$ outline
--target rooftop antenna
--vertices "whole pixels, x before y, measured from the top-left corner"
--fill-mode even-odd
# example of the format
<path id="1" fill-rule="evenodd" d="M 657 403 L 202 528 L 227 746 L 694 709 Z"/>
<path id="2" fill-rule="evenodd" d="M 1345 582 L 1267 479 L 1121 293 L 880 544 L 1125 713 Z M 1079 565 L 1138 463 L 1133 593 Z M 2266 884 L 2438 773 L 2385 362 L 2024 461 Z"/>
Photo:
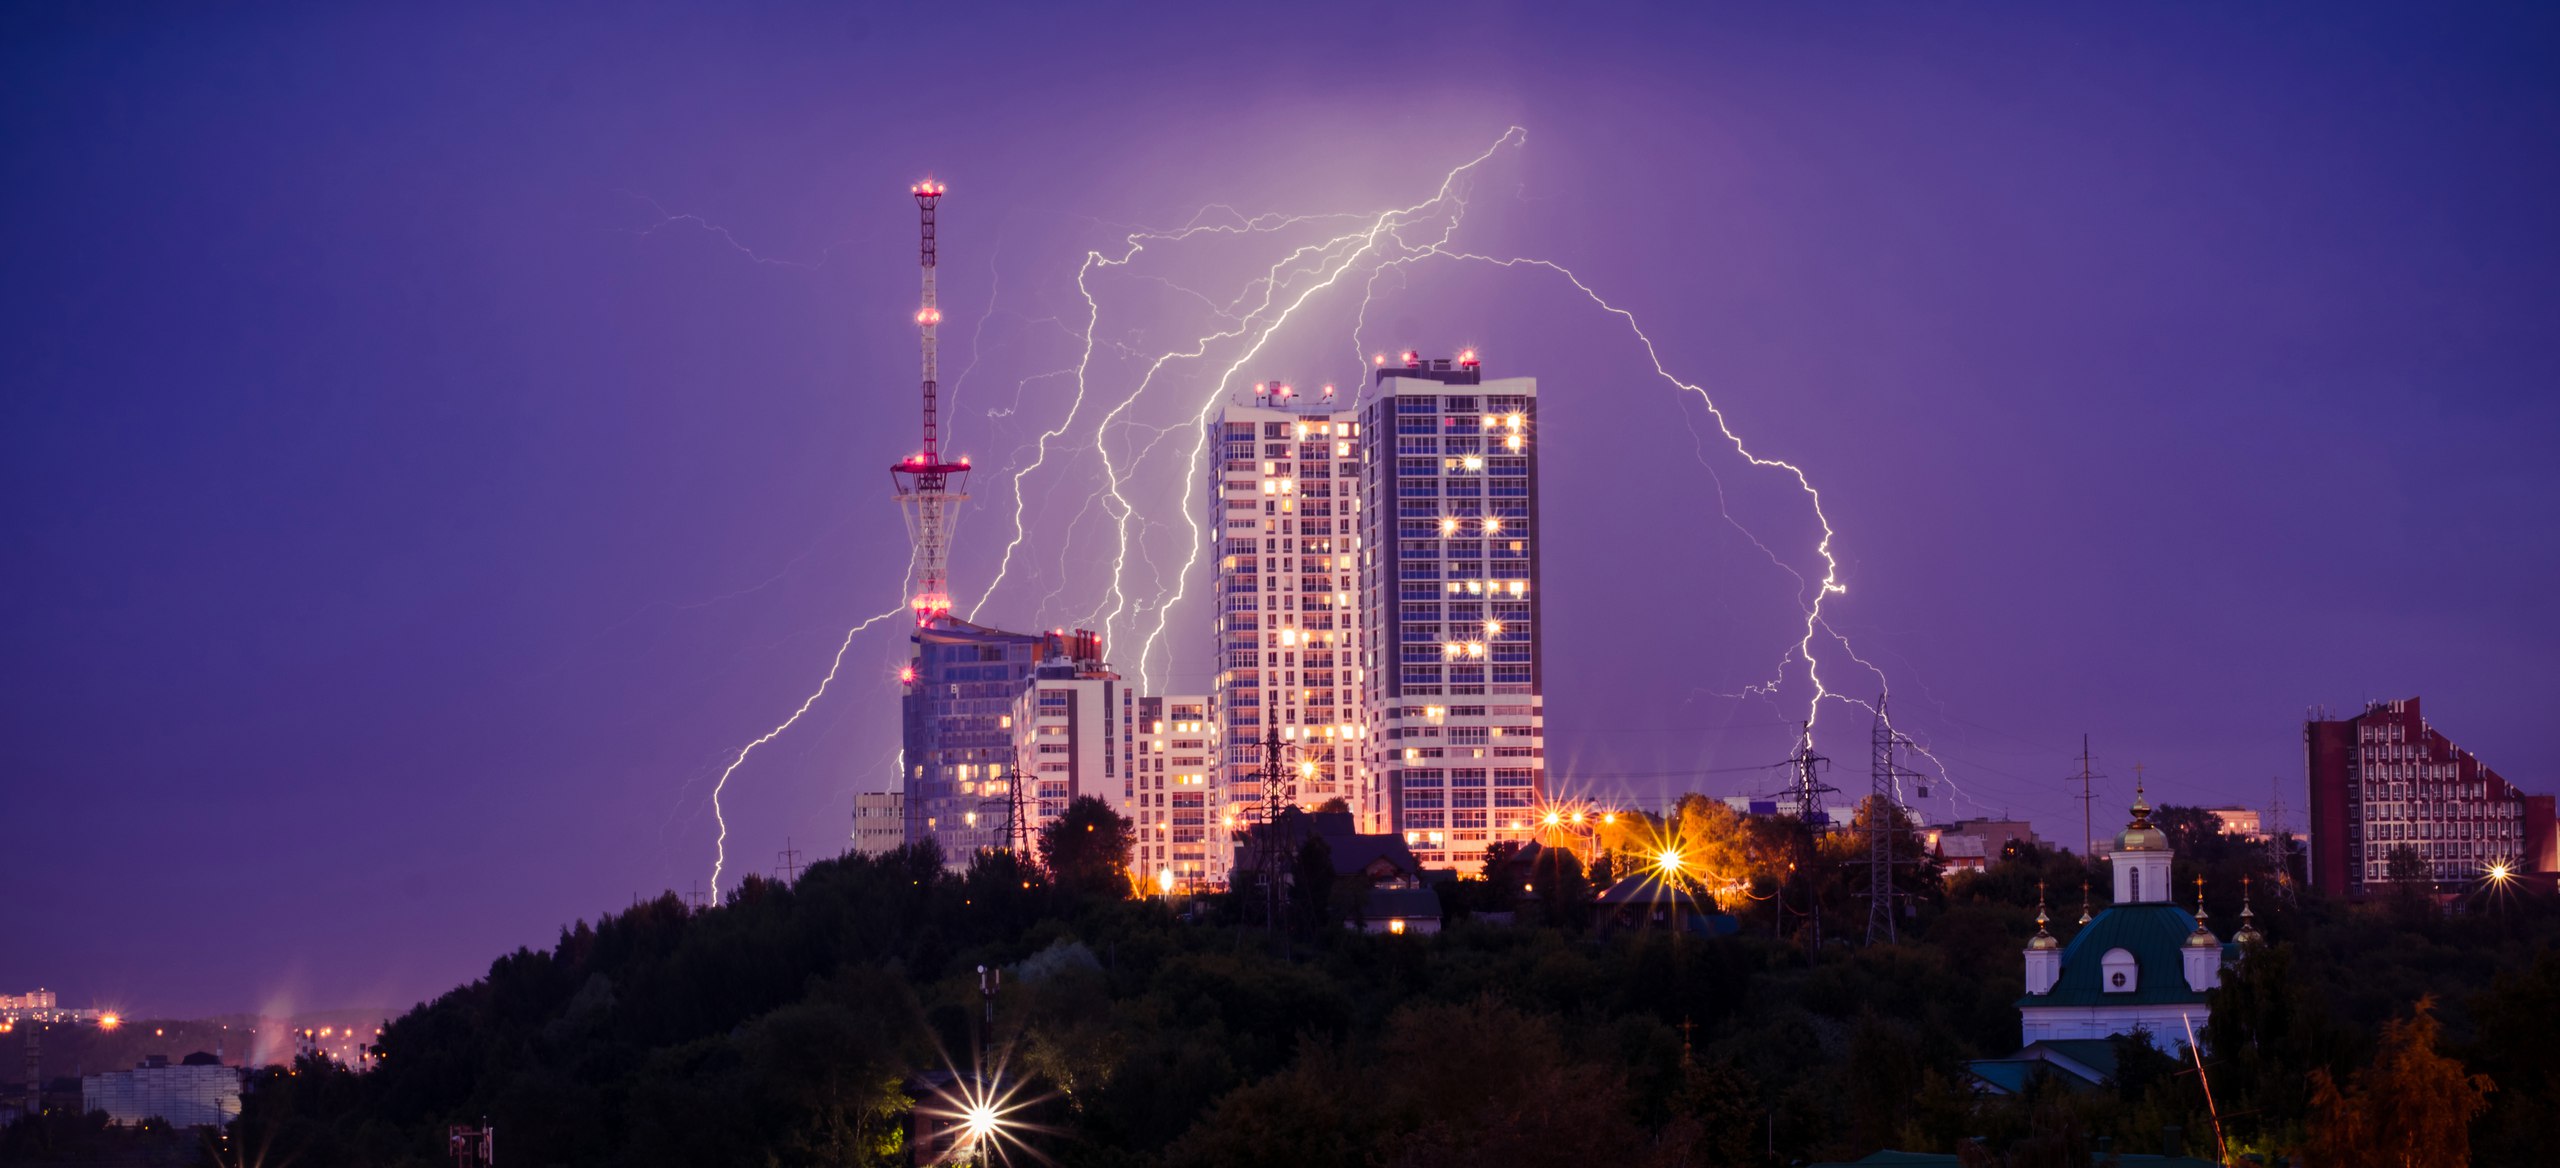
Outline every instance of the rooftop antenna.
<path id="1" fill-rule="evenodd" d="M 921 327 L 922 450 L 890 468 L 896 493 L 905 514 L 914 547 L 918 590 L 912 601 L 918 627 L 928 627 L 949 617 L 948 558 L 959 504 L 964 502 L 968 460 L 945 461 L 938 430 L 938 310 L 936 275 L 936 211 L 945 186 L 929 178 L 911 188 L 920 211 L 921 307 L 915 318 Z"/>

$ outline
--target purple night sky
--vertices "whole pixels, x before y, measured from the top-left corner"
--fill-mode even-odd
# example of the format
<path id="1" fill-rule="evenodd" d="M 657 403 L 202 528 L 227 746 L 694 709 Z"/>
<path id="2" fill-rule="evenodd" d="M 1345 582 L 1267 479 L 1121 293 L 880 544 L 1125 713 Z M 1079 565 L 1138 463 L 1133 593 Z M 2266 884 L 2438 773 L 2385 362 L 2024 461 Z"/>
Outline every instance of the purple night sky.
<path id="1" fill-rule="evenodd" d="M 1932 815 L 2012 810 L 2075 842 L 2080 734 L 2108 773 L 2099 818 L 2119 817 L 2139 761 L 2158 801 L 2288 803 L 2299 825 L 2304 711 L 2421 693 L 2437 726 L 2530 789 L 2547 791 L 2560 584 L 2560 22 L 2552 11 L 1896 6 L 1722 13 L 1525 4 L 1461 16 L 1363 4 L 1088 16 L 1053 6 L 843 11 L 841 5 L 434 12 L 17 6 L 0 18 L 0 324 L 6 347 L 0 988 L 166 1016 L 273 1006 L 408 1005 L 579 918 L 708 879 L 719 768 L 807 696 L 848 626 L 898 601 L 906 541 L 884 470 L 915 446 L 913 180 L 945 178 L 942 281 L 952 445 L 980 466 L 952 574 L 964 608 L 991 580 L 1011 527 L 1007 467 L 1069 415 L 1087 310 L 1075 282 L 1085 252 L 1200 215 L 1377 211 L 1429 199 L 1446 172 L 1525 128 L 1473 174 L 1457 247 L 1562 262 L 1641 320 L 1673 374 L 1706 387 L 1755 449 L 1800 463 L 1823 490 L 1848 588 L 1828 612 L 1892 681 L 1900 725 L 1935 748 L 1966 802 L 1933 791 Z M 1717 500 L 1798 570 L 1815 532 L 1793 483 L 1739 461 L 1618 320 L 1549 273 L 1421 263 L 1378 281 L 1366 348 L 1483 351 L 1488 372 L 1542 384 L 1551 766 L 1603 788 L 1764 790 L 1809 696 L 1799 664 L 1776 697 L 1746 697 L 1798 635 L 1795 582 L 1718 514 Z M 1086 405 L 1027 494 L 1029 537 L 981 619 L 1010 627 L 1076 624 L 1105 602 L 1114 539 L 1095 497 L 1094 423 L 1141 365 L 1217 326 L 1184 287 L 1226 301 L 1273 258 L 1274 237 L 1220 237 L 1093 277 L 1100 319 Z M 834 688 L 729 784 L 730 874 L 844 846 L 853 793 L 893 783 L 899 619 L 857 637 Z M 1133 479 L 1135 599 L 1152 604 L 1182 554 L 1189 418 L 1236 355 L 1170 365 L 1113 441 L 1167 444 Z M 1350 298 L 1329 297 L 1278 333 L 1237 380 L 1355 381 Z M 1153 665 L 1184 690 L 1206 683 L 1198 580 Z M 1820 726 L 1842 785 L 1864 784 L 1867 714 L 1830 703 Z M 1879 682 L 1834 653 L 1825 676 L 1869 700 Z"/>

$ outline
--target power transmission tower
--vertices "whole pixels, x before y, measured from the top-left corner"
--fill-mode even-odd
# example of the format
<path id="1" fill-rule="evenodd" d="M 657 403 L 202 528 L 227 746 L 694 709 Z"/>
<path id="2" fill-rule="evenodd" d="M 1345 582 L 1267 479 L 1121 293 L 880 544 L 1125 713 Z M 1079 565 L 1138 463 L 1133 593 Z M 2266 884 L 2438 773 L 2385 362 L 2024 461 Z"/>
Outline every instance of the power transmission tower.
<path id="1" fill-rule="evenodd" d="M 2285 837 L 2284 818 L 2286 807 L 2282 794 L 2282 780 L 2271 777 L 2271 803 L 2269 821 L 2262 826 L 2268 857 L 2275 873 L 2276 895 L 2280 902 L 2291 903 L 2296 891 L 2291 862 L 2291 853 Z"/>
<path id="2" fill-rule="evenodd" d="M 1281 871 L 1292 857 L 1286 838 L 1286 820 L 1296 801 L 1291 775 L 1282 757 L 1284 747 L 1276 725 L 1268 730 L 1263 745 L 1263 764 L 1260 778 L 1263 797 L 1258 827 L 1248 824 L 1248 830 L 1257 832 L 1254 850 L 1257 874 L 1262 882 L 1262 899 L 1266 927 L 1277 931 L 1283 918 Z"/>
<path id="3" fill-rule="evenodd" d="M 777 856 L 777 878 L 788 884 L 795 883 L 803 867 L 800 862 L 801 853 L 791 846 L 791 840 L 786 836 L 786 846 Z"/>
<path id="4" fill-rule="evenodd" d="M 1794 774 L 1791 793 L 1795 816 L 1806 827 L 1808 842 L 1827 827 L 1827 814 L 1820 809 L 1819 797 L 1825 793 L 1837 793 L 1837 789 L 1821 781 L 1820 773 L 1828 767 L 1830 760 L 1814 751 L 1809 723 L 1803 725 L 1796 751 L 1787 762 Z M 1818 860 L 1819 848 L 1817 844 L 1807 849 L 1808 869 L 1803 874 L 1807 879 L 1808 908 L 1803 915 L 1809 920 L 1813 934 L 1813 947 L 1818 950 L 1821 942 L 1820 889 L 1809 866 Z M 1786 909 L 1783 882 L 1777 912 L 1782 921 Z"/>
<path id="5" fill-rule="evenodd" d="M 1897 750 L 1910 742 L 1891 729 L 1886 698 L 1880 694 L 1872 738 L 1871 791 L 1866 809 L 1870 876 L 1868 890 L 1863 894 L 1871 900 L 1865 942 L 1873 945 L 1880 937 L 1889 942 L 1898 940 L 1893 904 L 1900 895 L 1896 892 L 1893 871 L 1898 863 L 1915 863 L 1918 859 L 1896 860 L 1893 840 L 1899 829 L 1900 809 L 1897 794 L 1901 778 L 1918 776 L 1918 772 L 1898 765 Z"/>
<path id="6" fill-rule="evenodd" d="M 1035 833 L 1023 787 L 1028 780 L 1019 750 L 1015 754 L 1000 797 L 981 801 L 982 806 L 992 805 L 1002 817 L 1002 833 L 998 847 L 1013 853 L 1018 865 L 1028 863 L 1036 853 Z"/>
<path id="7" fill-rule="evenodd" d="M 1821 781 L 1818 774 L 1829 767 L 1830 759 L 1814 752 L 1809 723 L 1803 725 L 1797 749 L 1789 761 L 1795 773 L 1791 794 L 1798 820 L 1808 825 L 1816 825 L 1824 815 L 1819 804 L 1819 796 L 1825 793 L 1837 793 L 1838 789 Z"/>

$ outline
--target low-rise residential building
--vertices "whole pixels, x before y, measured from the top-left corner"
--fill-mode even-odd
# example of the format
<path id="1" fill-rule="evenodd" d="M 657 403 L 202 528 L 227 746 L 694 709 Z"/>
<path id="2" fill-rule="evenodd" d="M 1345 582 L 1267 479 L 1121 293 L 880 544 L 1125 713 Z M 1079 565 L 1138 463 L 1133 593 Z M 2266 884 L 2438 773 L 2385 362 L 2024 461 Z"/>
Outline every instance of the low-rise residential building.
<path id="1" fill-rule="evenodd" d="M 1103 659 L 1100 635 L 1089 631 L 1047 633 L 1038 660 L 1005 722 L 1013 739 L 1013 771 L 1024 785 L 1020 794 L 1028 836 L 1025 846 L 1035 845 L 1040 829 L 1062 817 L 1073 798 L 1091 795 L 1126 816 L 1133 808 L 1135 692 Z M 1003 831 L 1014 795 L 1001 787 L 981 814 Z"/>
<path id="2" fill-rule="evenodd" d="M 81 1081 L 82 1109 L 87 1112 L 106 1112 L 117 1125 L 137 1124 L 150 1119 L 160 1119 L 175 1127 L 220 1127 L 240 1115 L 243 1069 L 224 1065 L 213 1055 L 201 1052 L 189 1055 L 179 1065 L 171 1065 L 165 1056 L 154 1056 L 132 1070 L 86 1075 Z"/>
<path id="3" fill-rule="evenodd" d="M 856 793 L 854 806 L 853 846 L 856 851 L 868 855 L 878 856 L 903 846 L 905 841 L 904 793 L 899 791 Z"/>

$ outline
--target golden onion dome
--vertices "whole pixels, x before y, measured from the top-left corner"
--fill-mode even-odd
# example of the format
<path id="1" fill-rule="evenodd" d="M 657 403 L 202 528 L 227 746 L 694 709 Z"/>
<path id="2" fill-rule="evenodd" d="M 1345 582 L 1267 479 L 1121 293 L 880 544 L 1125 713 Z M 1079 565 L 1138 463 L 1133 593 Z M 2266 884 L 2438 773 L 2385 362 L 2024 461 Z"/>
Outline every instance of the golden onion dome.
<path id="1" fill-rule="evenodd" d="M 2169 841 L 2165 832 L 2153 825 L 2150 818 L 2151 808 L 2139 782 L 2136 799 L 2130 809 L 2134 817 L 2125 830 L 2116 838 L 2115 851 L 2169 851 Z"/>
<path id="2" fill-rule="evenodd" d="M 2040 929 L 2038 933 L 2031 938 L 2029 945 L 2030 950 L 2053 950 L 2061 947 L 2061 942 L 2049 933 Z"/>
<path id="3" fill-rule="evenodd" d="M 2186 948 L 2219 948 L 2221 944 L 2220 940 L 2206 928 L 2203 922 L 2199 919 L 2196 929 L 2183 941 Z"/>

